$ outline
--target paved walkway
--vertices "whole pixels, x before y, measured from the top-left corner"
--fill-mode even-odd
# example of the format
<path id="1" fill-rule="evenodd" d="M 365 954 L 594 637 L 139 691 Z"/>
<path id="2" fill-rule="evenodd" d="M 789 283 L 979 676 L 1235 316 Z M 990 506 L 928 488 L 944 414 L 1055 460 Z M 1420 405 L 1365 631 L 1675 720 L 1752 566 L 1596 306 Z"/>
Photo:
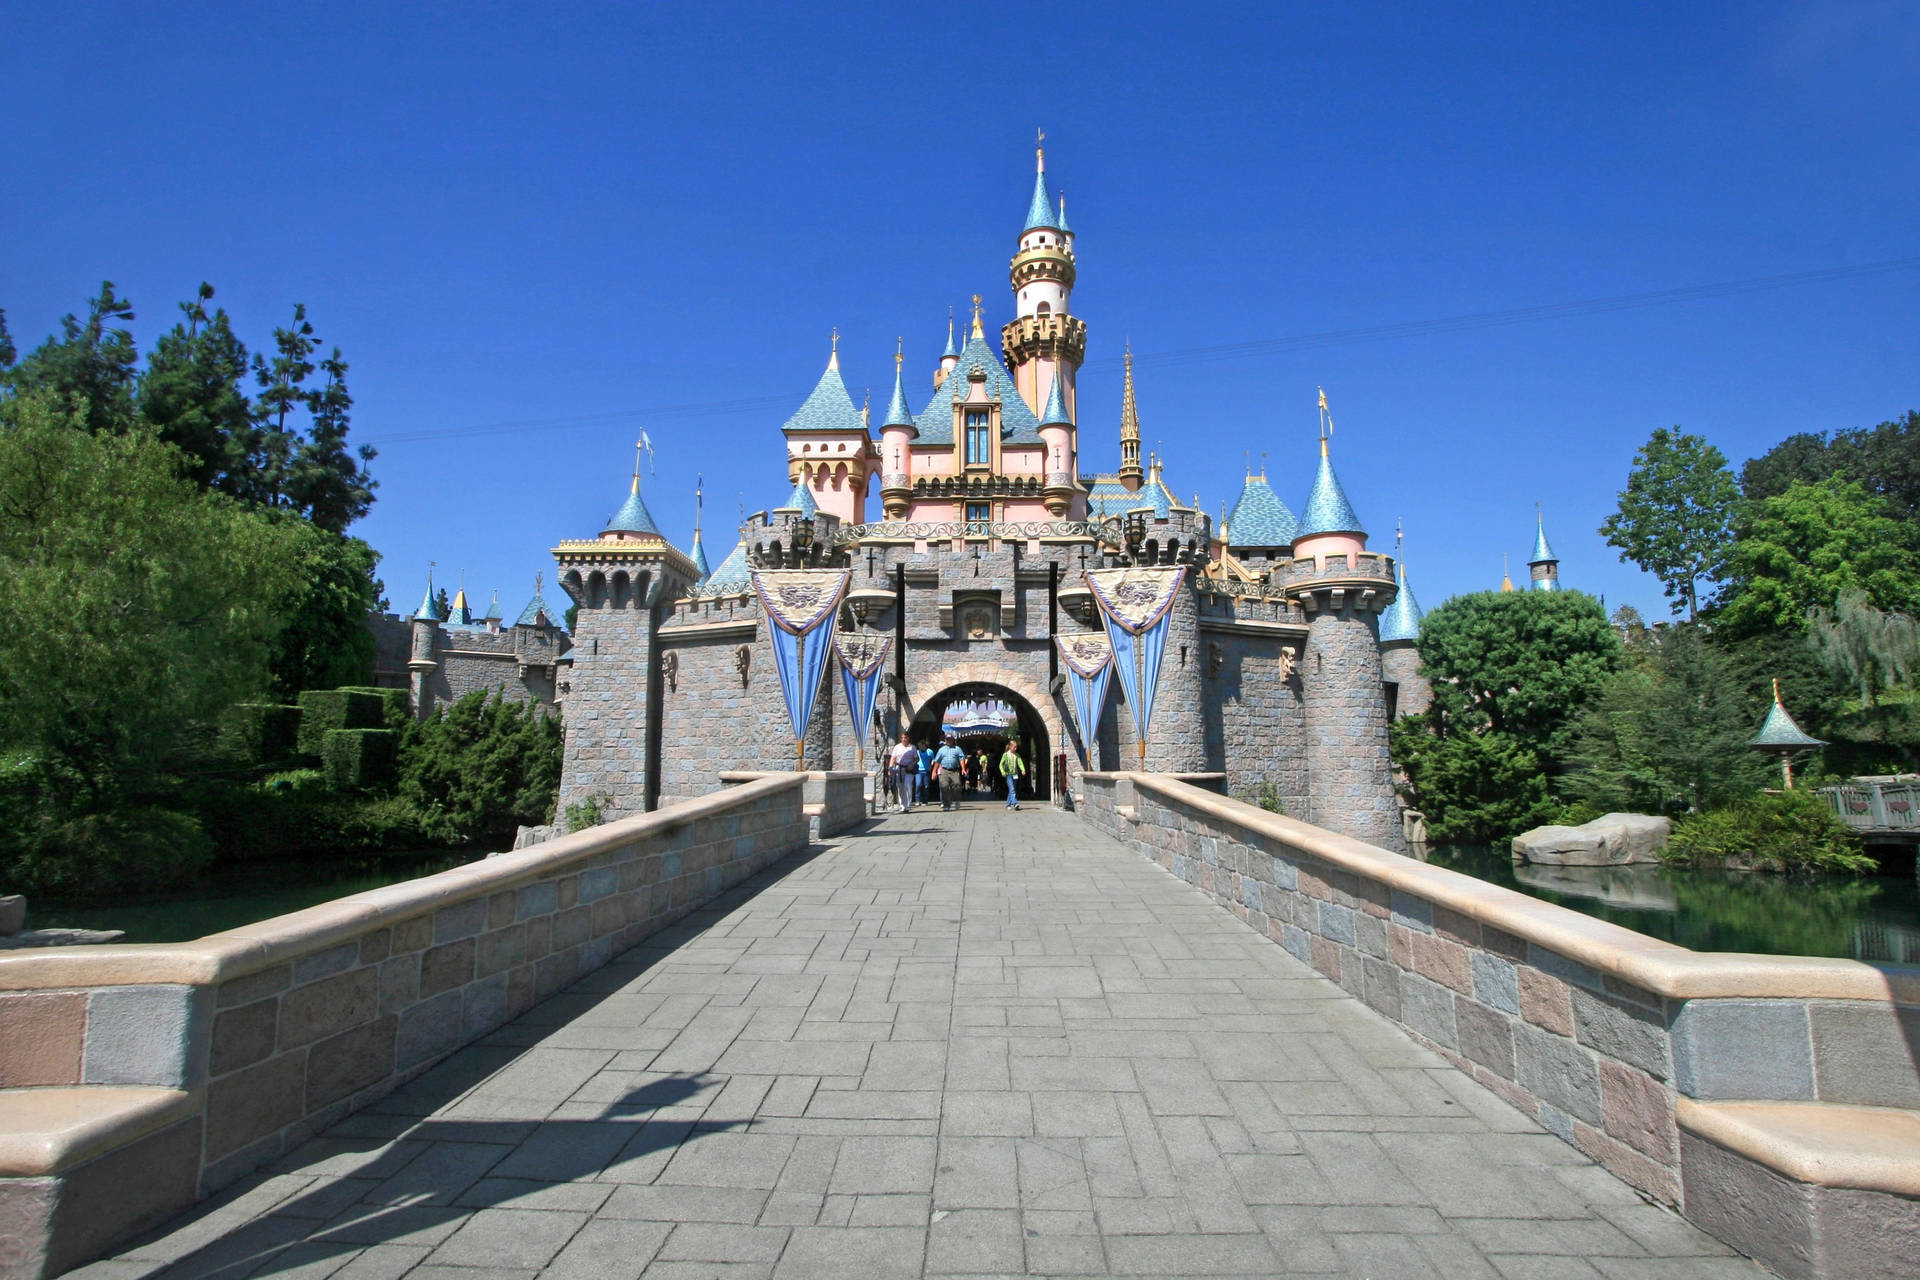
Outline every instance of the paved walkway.
<path id="1" fill-rule="evenodd" d="M 893 1277 L 967 1275 L 1338 1275 L 1368 1277 L 1754 1278 L 1763 1272 L 1625 1186 L 1162 870 L 1066 815 L 982 803 L 954 815 L 921 809 L 795 862 L 624 957 L 152 1239 L 79 1273 L 91 1280 L 154 1276 L 330 1280 L 623 1280 L 634 1277 Z"/>

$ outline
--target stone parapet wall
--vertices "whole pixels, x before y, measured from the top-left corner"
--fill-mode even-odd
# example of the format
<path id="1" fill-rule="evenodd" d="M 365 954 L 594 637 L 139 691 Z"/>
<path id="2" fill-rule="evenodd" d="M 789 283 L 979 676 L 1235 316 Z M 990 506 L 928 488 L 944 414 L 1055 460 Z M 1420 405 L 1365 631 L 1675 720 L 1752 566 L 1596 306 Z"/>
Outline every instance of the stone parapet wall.
<path id="1" fill-rule="evenodd" d="M 19 1169 L 0 1170 L 0 1223 L 54 1233 L 63 1186 L 90 1187 L 86 1249 L 94 1250 L 229 1183 L 337 1121 L 809 841 L 801 775 L 763 777 L 697 800 L 193 942 L 158 946 L 97 946 L 0 955 L 0 1091 L 40 1089 L 85 1120 L 90 1100 L 125 1111 L 127 1086 L 144 1088 L 169 1121 L 160 1135 L 140 1126 L 101 1154 L 94 1138 L 86 1162 L 28 1177 Z M 141 1143 L 141 1194 L 120 1197 L 141 1216 L 122 1217 L 91 1171 Z M 47 1257 L 78 1260 L 72 1243 L 43 1241 L 35 1262 L 0 1275 L 36 1275 Z"/>
<path id="2" fill-rule="evenodd" d="M 1668 1204 L 1684 1205 L 1679 1099 L 1799 1101 L 1892 1108 L 1920 1108 L 1913 1046 L 1920 1033 L 1920 974 L 1840 960 L 1698 953 L 1153 774 L 1087 774 L 1083 816 L 1166 867 L 1641 1191 Z"/>
<path id="3" fill-rule="evenodd" d="M 815 838 L 836 835 L 856 827 L 867 818 L 866 775 L 859 771 L 810 771 L 804 774 L 803 799 Z M 720 781 L 727 786 L 735 786 L 768 777 L 791 776 L 768 771 L 738 771 L 720 774 Z"/>

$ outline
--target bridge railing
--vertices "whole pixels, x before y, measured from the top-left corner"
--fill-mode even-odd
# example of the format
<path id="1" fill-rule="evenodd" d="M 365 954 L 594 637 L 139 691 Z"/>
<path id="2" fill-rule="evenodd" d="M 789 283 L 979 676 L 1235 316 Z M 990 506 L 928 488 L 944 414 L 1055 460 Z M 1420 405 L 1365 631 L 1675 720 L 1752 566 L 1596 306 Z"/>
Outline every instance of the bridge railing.
<path id="1" fill-rule="evenodd" d="M 683 915 L 809 842 L 803 775 L 788 773 L 747 780 L 726 790 L 433 875 L 370 891 L 188 943 L 55 948 L 0 954 L 0 1223 L 0 1280 L 56 1275 L 253 1170 L 545 999 Z"/>
<path id="2" fill-rule="evenodd" d="M 1867 832 L 1895 832 L 1920 831 L 1920 779 L 1900 779 L 1891 781 L 1859 781 L 1820 788 L 1820 792 L 1836 815 L 1850 827 Z"/>

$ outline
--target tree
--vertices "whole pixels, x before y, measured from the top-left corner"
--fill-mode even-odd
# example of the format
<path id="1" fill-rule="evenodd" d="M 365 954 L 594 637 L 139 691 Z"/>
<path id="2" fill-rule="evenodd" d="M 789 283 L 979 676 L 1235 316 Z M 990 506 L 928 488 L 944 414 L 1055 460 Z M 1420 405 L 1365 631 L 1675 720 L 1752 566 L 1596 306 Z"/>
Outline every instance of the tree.
<path id="1" fill-rule="evenodd" d="M 1722 577 L 1731 539 L 1731 528 L 1739 491 L 1722 452 L 1702 438 L 1676 429 L 1657 429 L 1636 455 L 1626 489 L 1620 492 L 1618 509 L 1599 529 L 1609 543 L 1621 550 L 1620 560 L 1632 562 L 1659 578 L 1676 614 L 1684 607 L 1690 621 L 1697 616 L 1702 585 L 1713 583 Z"/>
<path id="2" fill-rule="evenodd" d="M 1580 592 L 1481 593 L 1450 599 L 1422 619 L 1421 663 L 1432 684 L 1435 699 L 1426 714 L 1397 721 L 1392 729 L 1392 756 L 1407 778 L 1406 789 L 1439 839 L 1478 839 L 1515 832 L 1556 816 L 1553 777 L 1563 769 L 1574 719 L 1620 661 L 1620 643 L 1598 601 Z"/>
<path id="3" fill-rule="evenodd" d="M 1876 609 L 1865 591 L 1855 589 L 1841 592 L 1833 609 L 1815 608 L 1809 618 L 1809 636 L 1814 652 L 1834 675 L 1857 683 L 1864 706 L 1872 707 L 1878 694 L 1920 676 L 1920 626 L 1907 614 Z"/>
<path id="4" fill-rule="evenodd" d="M 510 838 L 516 826 L 550 822 L 559 786 L 561 734 L 558 719 L 532 703 L 507 702 L 497 690 L 470 693 L 429 719 L 409 728 L 403 741 L 399 794 L 420 811 L 437 838 L 473 840 Z"/>
<path id="5" fill-rule="evenodd" d="M 1739 635 L 1763 629 L 1798 629 L 1805 626 L 1808 609 L 1830 605 L 1846 590 L 1863 590 L 1877 609 L 1906 609 L 1920 602 L 1920 542 L 1912 522 L 1897 517 L 1886 502 L 1852 481 L 1830 476 L 1815 484 L 1793 484 L 1782 494 L 1747 505 L 1742 515 L 1716 614 L 1717 624 Z"/>
<path id="6" fill-rule="evenodd" d="M 1731 659 L 1707 643 L 1697 627 L 1684 624 L 1629 648 L 1626 664 L 1609 679 L 1583 713 L 1575 730 L 1567 792 L 1600 809 L 1675 814 L 1726 804 L 1763 786 L 1771 766 L 1748 745 L 1761 716 Z"/>
<path id="7" fill-rule="evenodd" d="M 189 458 L 189 475 L 200 485 L 249 501 L 259 501 L 263 486 L 255 467 L 253 411 L 243 386 L 248 367 L 248 353 L 232 329 L 225 310 L 206 311 L 215 289 L 203 282 L 194 300 L 180 304 L 185 320 L 160 338 L 138 383 L 139 414 L 158 431 L 161 439 L 181 449 Z"/>
<path id="8" fill-rule="evenodd" d="M 1742 470 L 1742 490 L 1750 502 L 1783 495 L 1794 483 L 1815 483 L 1835 475 L 1858 482 L 1868 491 L 1887 500 L 1895 512 L 1909 519 L 1920 518 L 1920 412 L 1912 412 L 1872 427 L 1836 432 L 1831 439 L 1821 433 L 1801 433 L 1790 437 L 1760 457 L 1750 460 Z"/>
<path id="9" fill-rule="evenodd" d="M 348 367 L 337 345 L 319 366 L 326 383 L 306 396 L 311 419 L 308 435 L 298 446 L 291 462 L 286 487 L 289 504 L 321 528 L 339 534 L 370 509 L 376 484 L 365 466 L 377 455 L 371 446 L 363 445 L 353 452 L 346 446 L 352 400 L 344 380 Z"/>
<path id="10" fill-rule="evenodd" d="M 283 513 L 275 517 L 289 525 L 297 586 L 284 608 L 284 624 L 276 640 L 269 670 L 277 696 L 291 702 L 302 690 L 369 684 L 373 675 L 374 643 L 365 618 L 378 609 L 382 587 L 375 575 L 379 554 L 365 541 L 330 532 Z"/>
<path id="11" fill-rule="evenodd" d="M 288 416 L 296 406 L 306 403 L 305 379 L 315 371 L 311 357 L 318 344 L 304 304 L 295 304 L 292 325 L 274 330 L 275 354 L 270 362 L 264 355 L 255 355 L 253 369 L 260 392 L 256 399 L 256 419 L 261 426 L 259 467 L 263 475 L 263 492 L 255 499 L 269 506 L 285 506 L 287 482 L 297 444 L 297 433 L 288 427 Z"/>
<path id="12" fill-rule="evenodd" d="M 126 430 L 134 418 L 133 393 L 137 352 L 131 331 L 112 323 L 136 318 L 130 303 L 118 297 L 111 281 L 103 281 L 98 295 L 90 301 L 85 322 L 70 314 L 63 318 L 61 334 L 46 341 L 8 369 L 1 380 L 14 396 L 38 391 L 50 393 L 79 408 L 87 429 L 97 432 Z"/>
<path id="13" fill-rule="evenodd" d="M 1751 503 L 1782 494 L 1795 483 L 1814 483 L 1835 473 L 1836 462 L 1826 434 L 1816 432 L 1802 432 L 1788 437 L 1763 455 L 1749 460 L 1743 465 L 1740 480 L 1743 495 Z"/>

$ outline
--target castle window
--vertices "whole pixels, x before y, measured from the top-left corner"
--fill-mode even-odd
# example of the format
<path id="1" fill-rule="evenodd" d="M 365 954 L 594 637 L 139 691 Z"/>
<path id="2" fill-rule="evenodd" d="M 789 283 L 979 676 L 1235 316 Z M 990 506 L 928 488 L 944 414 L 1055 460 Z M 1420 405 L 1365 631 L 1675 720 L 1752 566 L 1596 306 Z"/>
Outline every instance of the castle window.
<path id="1" fill-rule="evenodd" d="M 965 413 L 965 462 L 970 466 L 990 464 L 989 414 L 986 410 L 970 410 Z"/>
<path id="2" fill-rule="evenodd" d="M 1043 316 L 1050 313 L 1050 304 L 1042 300 L 1037 307 L 1037 314 Z"/>
<path id="3" fill-rule="evenodd" d="M 967 523 L 983 525 L 992 522 L 991 503 L 985 502 L 967 502 L 965 506 L 964 518 Z"/>

